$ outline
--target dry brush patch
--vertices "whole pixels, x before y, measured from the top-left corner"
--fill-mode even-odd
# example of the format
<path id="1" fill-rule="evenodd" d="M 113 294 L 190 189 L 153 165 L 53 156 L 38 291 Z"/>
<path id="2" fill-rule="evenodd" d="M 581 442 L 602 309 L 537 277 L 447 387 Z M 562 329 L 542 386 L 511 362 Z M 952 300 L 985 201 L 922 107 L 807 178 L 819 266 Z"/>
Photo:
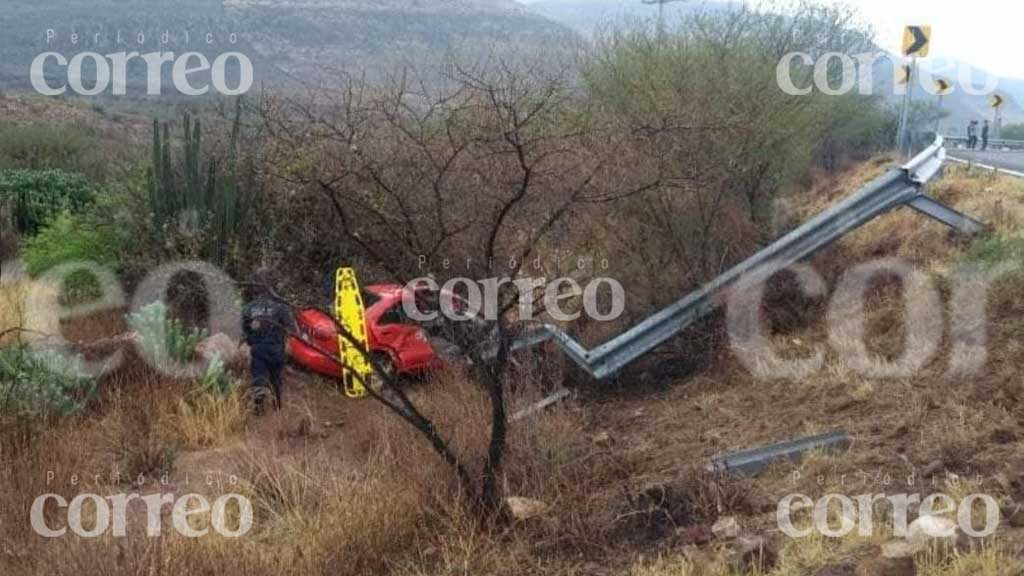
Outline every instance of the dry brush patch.
<path id="1" fill-rule="evenodd" d="M 602 548 L 607 527 L 596 523 L 606 504 L 592 494 L 611 480 L 592 470 L 606 459 L 583 434 L 582 412 L 562 407 L 513 428 L 509 458 L 502 477 L 507 492 L 549 502 L 551 513 L 530 522 L 503 521 L 481 525 L 446 466 L 414 432 L 378 406 L 367 403 L 353 405 L 341 432 L 353 453 L 340 456 L 335 445 L 298 432 L 303 413 L 315 418 L 313 407 L 292 404 L 287 411 L 256 423 L 245 418 L 242 433 L 203 428 L 218 425 L 218 409 L 207 415 L 196 409 L 189 383 L 161 379 L 140 369 L 126 369 L 106 383 L 104 396 L 88 416 L 49 430 L 25 452 L 5 463 L 3 532 L 13 574 L 136 574 L 141 571 L 161 573 L 282 574 L 463 573 L 466 568 L 504 574 L 536 573 L 564 563 L 565 550 L 596 552 Z M 239 477 L 236 489 L 251 499 L 255 510 L 255 529 L 240 540 L 212 537 L 189 540 L 166 527 L 159 538 L 44 539 L 31 533 L 26 519 L 34 497 L 52 491 L 69 499 L 86 490 L 102 494 L 141 491 L 217 493 L 216 489 L 194 486 L 205 465 Z M 456 371 L 411 388 L 456 446 L 471 452 L 485 450 L 488 422 L 485 392 Z M 515 406 L 537 398 L 540 391 L 515 393 Z M 138 473 L 148 478 L 145 488 L 131 484 Z M 60 526 L 59 510 L 48 510 L 48 520 Z M 238 400 L 231 397 L 221 400 L 232 408 Z M 47 471 L 55 471 L 53 482 L 46 484 Z M 170 479 L 167 485 L 156 484 L 163 475 Z"/>

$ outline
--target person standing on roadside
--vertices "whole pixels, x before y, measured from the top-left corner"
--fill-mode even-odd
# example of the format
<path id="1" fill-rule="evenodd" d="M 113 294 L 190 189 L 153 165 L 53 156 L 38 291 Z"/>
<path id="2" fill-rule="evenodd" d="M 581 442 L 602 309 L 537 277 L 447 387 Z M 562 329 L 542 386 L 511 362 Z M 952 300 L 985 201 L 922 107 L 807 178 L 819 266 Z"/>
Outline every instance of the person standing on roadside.
<path id="1" fill-rule="evenodd" d="M 977 121 L 971 120 L 968 125 L 967 130 L 967 148 L 972 150 L 975 149 L 977 142 Z"/>
<path id="2" fill-rule="evenodd" d="M 987 150 L 989 141 L 990 126 L 988 120 L 985 120 L 984 124 L 981 131 L 982 145 L 982 151 Z"/>

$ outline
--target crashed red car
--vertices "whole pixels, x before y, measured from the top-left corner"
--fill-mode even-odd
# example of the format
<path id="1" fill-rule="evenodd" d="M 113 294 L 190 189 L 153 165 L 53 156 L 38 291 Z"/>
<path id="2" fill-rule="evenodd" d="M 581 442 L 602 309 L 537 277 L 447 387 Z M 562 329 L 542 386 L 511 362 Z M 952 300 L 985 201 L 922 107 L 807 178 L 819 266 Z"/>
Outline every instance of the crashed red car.
<path id="1" fill-rule="evenodd" d="M 403 295 L 407 289 L 398 284 L 367 285 L 362 293 L 368 336 L 368 347 L 378 364 L 390 372 L 402 375 L 420 374 L 440 367 L 452 344 L 437 334 L 431 334 L 431 327 L 408 317 L 402 305 Z M 340 377 L 338 354 L 338 330 L 333 318 L 319 309 L 309 308 L 298 313 L 296 317 L 300 335 L 288 339 L 288 352 L 291 359 L 302 367 L 322 375 L 336 378 Z"/>

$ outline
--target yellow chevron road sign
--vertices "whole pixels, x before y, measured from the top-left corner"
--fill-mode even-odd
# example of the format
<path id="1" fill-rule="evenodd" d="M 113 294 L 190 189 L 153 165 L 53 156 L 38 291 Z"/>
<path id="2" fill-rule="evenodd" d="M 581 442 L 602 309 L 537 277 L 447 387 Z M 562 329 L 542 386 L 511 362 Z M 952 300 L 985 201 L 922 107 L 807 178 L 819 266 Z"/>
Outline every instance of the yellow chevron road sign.
<path id="1" fill-rule="evenodd" d="M 1005 100 L 1003 96 L 997 94 L 993 96 L 991 102 L 991 107 L 997 109 L 1001 108 L 1005 104 Z"/>
<path id="2" fill-rule="evenodd" d="M 901 73 L 899 77 L 898 83 L 901 85 L 906 85 L 910 82 L 912 74 L 912 67 L 909 65 L 902 65 L 901 68 Z"/>
<path id="3" fill-rule="evenodd" d="M 903 44 L 903 52 L 904 56 L 927 57 L 930 50 L 931 26 L 907 26 L 905 30 Z"/>
<path id="4" fill-rule="evenodd" d="M 335 311 L 337 319 L 346 332 L 357 342 L 359 346 L 354 345 L 342 335 L 338 335 L 339 357 L 344 365 L 342 369 L 345 394 L 351 398 L 363 398 L 367 396 L 367 391 L 362 382 L 367 382 L 372 370 L 369 360 L 360 349 L 368 351 L 368 341 L 364 307 L 355 271 L 351 268 L 338 268 L 336 275 L 336 290 Z"/>

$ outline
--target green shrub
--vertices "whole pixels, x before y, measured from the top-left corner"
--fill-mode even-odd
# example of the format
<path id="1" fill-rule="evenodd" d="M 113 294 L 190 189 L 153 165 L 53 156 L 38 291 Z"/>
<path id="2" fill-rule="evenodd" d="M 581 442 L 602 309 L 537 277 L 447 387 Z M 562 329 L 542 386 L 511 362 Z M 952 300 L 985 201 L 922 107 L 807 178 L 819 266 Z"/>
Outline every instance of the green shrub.
<path id="1" fill-rule="evenodd" d="M 111 264 L 117 261 L 117 239 L 109 228 L 92 223 L 80 216 L 63 213 L 52 220 L 35 236 L 28 239 L 22 249 L 22 255 L 28 274 L 37 277 L 55 267 L 66 263 L 87 261 L 102 264 Z M 99 280 L 89 270 L 76 270 L 63 278 L 61 297 L 66 303 L 78 303 L 94 300 L 103 295 Z"/>
<path id="2" fill-rule="evenodd" d="M 86 219 L 101 227 L 113 237 L 117 247 L 117 269 L 120 276 L 129 284 L 133 284 L 161 262 L 176 255 L 166 255 L 166 246 L 160 242 L 160 235 L 153 225 L 153 218 L 148 207 L 148 179 L 145 167 L 135 166 L 117 172 L 105 184 L 86 213 Z"/>
<path id="3" fill-rule="evenodd" d="M 992 235 L 979 240 L 972 245 L 966 257 L 970 261 L 977 262 L 983 265 L 995 265 L 1005 262 L 1017 261 L 1024 264 L 1024 237 L 1008 237 Z"/>
<path id="4" fill-rule="evenodd" d="M 196 347 L 206 336 L 205 330 L 186 328 L 180 320 L 169 317 L 167 306 L 163 302 L 157 301 L 128 316 L 128 324 L 138 335 L 138 344 L 143 355 L 160 366 L 168 366 L 174 363 L 190 362 L 194 355 Z"/>
<path id="5" fill-rule="evenodd" d="M 29 275 L 36 277 L 61 264 L 77 261 L 90 261 L 106 264 L 117 262 L 117 240 L 111 231 L 88 221 L 84 218 L 66 213 L 61 213 L 49 222 L 36 236 L 27 240 L 24 246 L 22 255 Z"/>
<path id="6" fill-rule="evenodd" d="M 48 420 L 71 416 L 80 412 L 93 397 L 96 391 L 96 381 L 83 373 L 77 363 L 53 352 L 36 352 L 20 347 L 0 349 L 0 415 Z"/>
<path id="7" fill-rule="evenodd" d="M 86 163 L 86 157 L 92 154 L 88 141 L 89 135 L 83 130 L 66 126 L 2 123 L 0 127 L 0 169 L 18 169 L 35 170 L 58 169 L 76 172 L 82 170 Z"/>
<path id="8" fill-rule="evenodd" d="M 65 211 L 77 212 L 92 202 L 95 196 L 95 190 L 92 184 L 81 174 L 52 169 L 39 171 L 33 170 L 11 170 L 0 172 L 0 203 L 8 204 L 13 207 L 14 224 L 17 231 L 23 234 L 34 235 L 50 219 Z"/>

